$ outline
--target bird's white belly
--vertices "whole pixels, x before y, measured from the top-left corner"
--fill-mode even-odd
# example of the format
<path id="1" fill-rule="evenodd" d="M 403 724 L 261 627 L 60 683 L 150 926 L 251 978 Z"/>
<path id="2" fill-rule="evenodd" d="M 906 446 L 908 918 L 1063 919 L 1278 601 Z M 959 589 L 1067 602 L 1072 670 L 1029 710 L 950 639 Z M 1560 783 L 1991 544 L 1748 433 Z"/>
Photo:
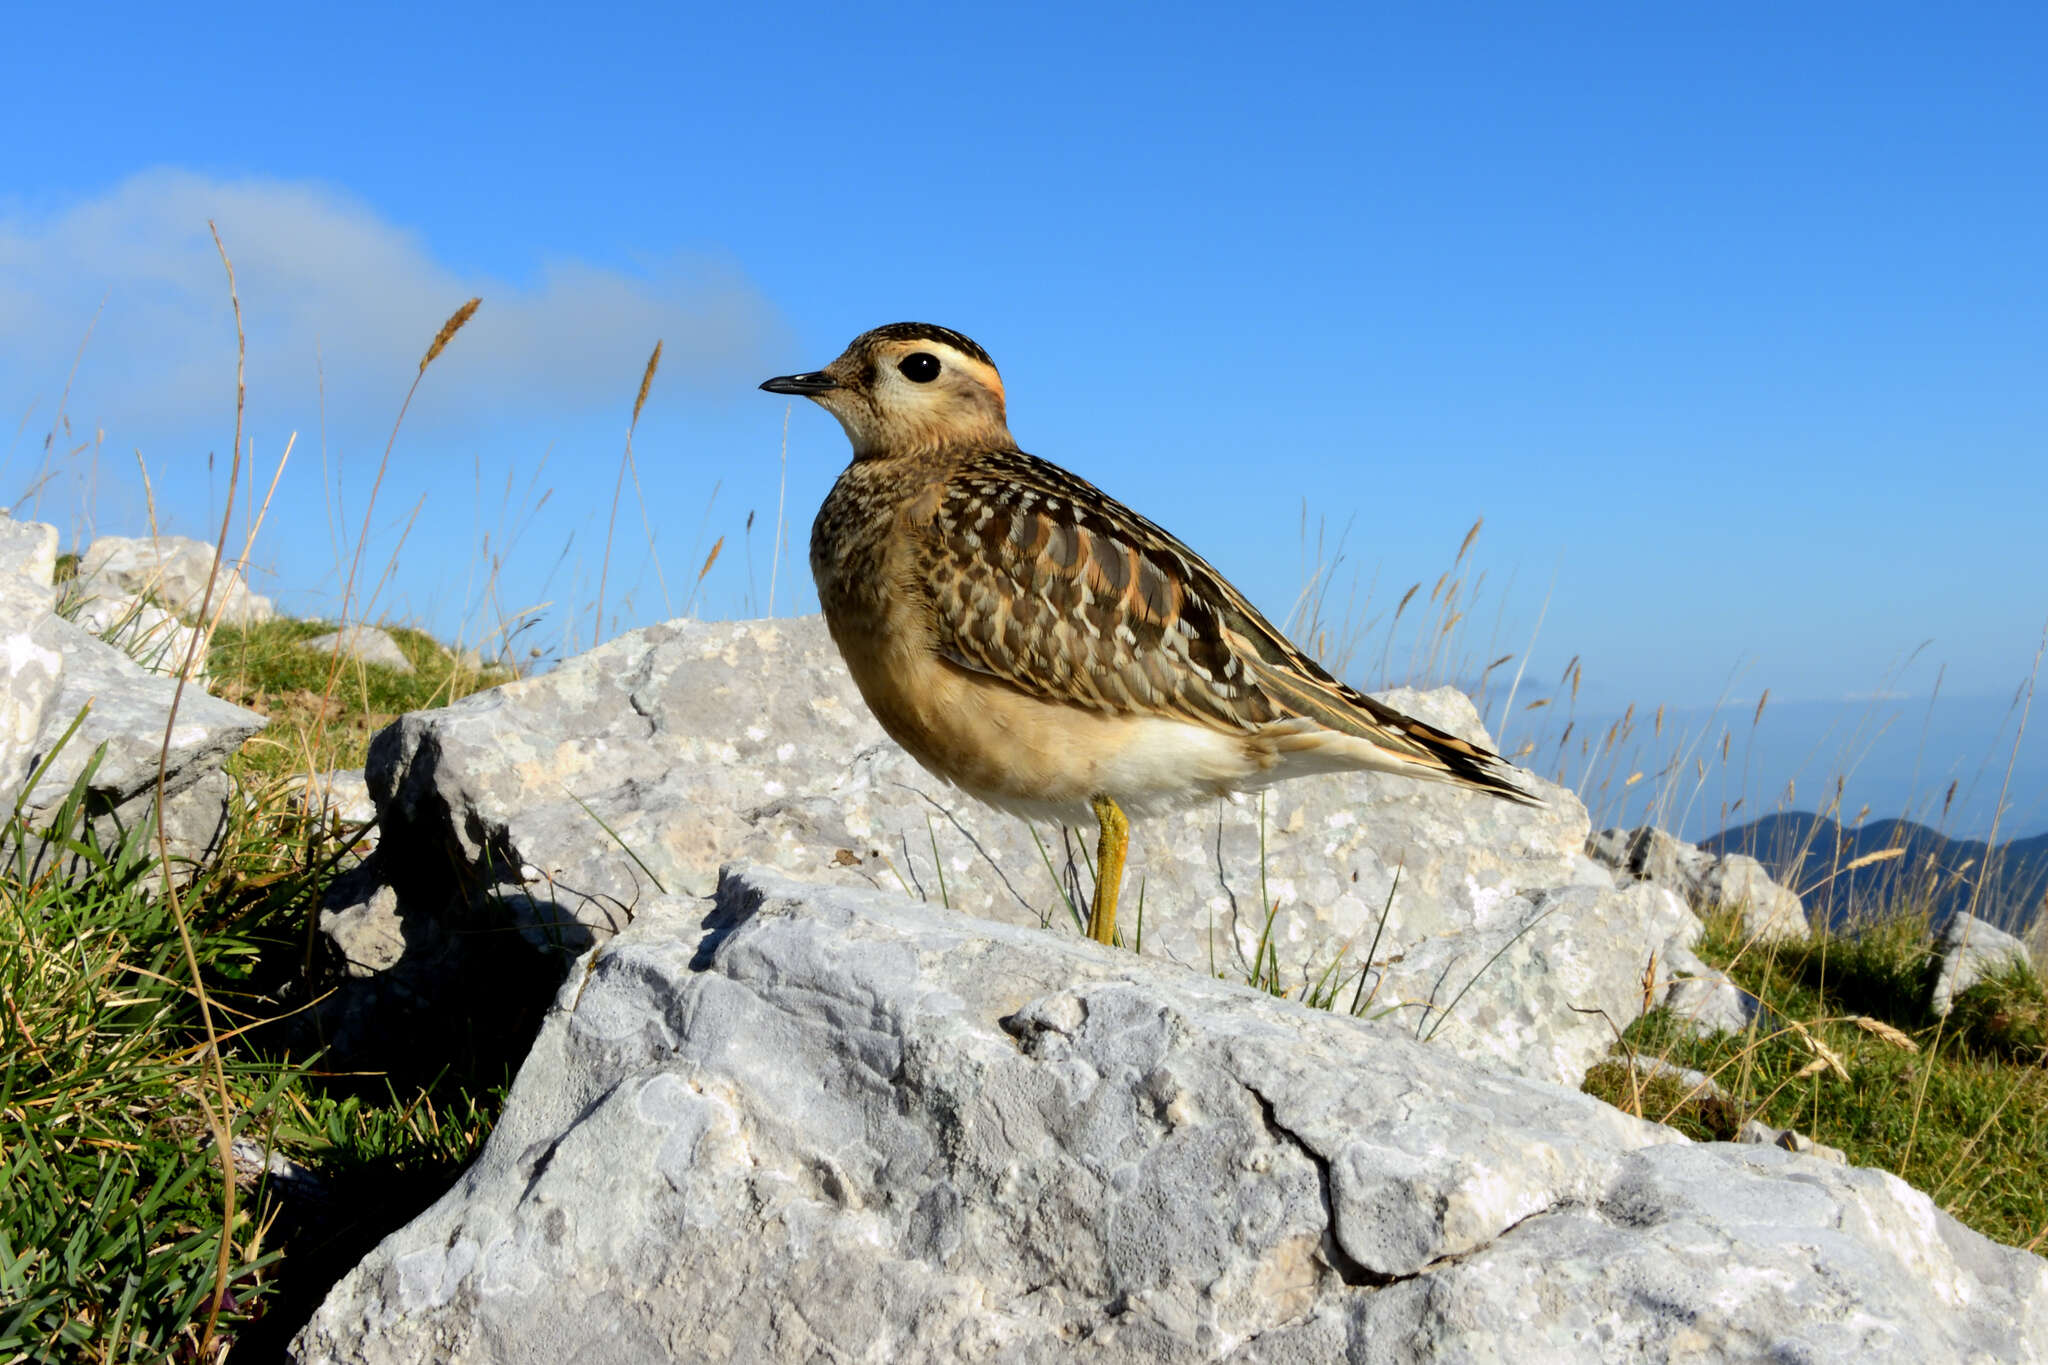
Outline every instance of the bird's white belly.
<path id="1" fill-rule="evenodd" d="M 1258 782 L 1266 767 L 1246 738 L 1165 717 L 1105 716 L 1073 708 L 1035 703 L 1004 716 L 999 774 L 986 769 L 943 773 L 977 798 L 1027 817 L 1082 824 L 1090 821 L 1089 800 L 1106 793 L 1134 817 L 1182 809 Z"/>

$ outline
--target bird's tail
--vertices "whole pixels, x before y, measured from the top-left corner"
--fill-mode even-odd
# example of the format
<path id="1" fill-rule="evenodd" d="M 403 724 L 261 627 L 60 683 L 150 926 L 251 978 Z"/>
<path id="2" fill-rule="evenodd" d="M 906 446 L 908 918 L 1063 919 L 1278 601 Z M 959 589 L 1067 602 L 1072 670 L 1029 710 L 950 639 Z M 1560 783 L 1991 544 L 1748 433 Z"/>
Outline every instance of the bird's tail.
<path id="1" fill-rule="evenodd" d="M 1274 700 L 1298 719 L 1269 726 L 1263 733 L 1281 754 L 1296 754 L 1318 767 L 1367 769 L 1449 782 L 1522 804 L 1541 807 L 1545 802 L 1522 785 L 1520 772 L 1496 753 L 1406 715 L 1332 679 L 1327 683 L 1284 668 L 1254 667 L 1261 685 Z"/>

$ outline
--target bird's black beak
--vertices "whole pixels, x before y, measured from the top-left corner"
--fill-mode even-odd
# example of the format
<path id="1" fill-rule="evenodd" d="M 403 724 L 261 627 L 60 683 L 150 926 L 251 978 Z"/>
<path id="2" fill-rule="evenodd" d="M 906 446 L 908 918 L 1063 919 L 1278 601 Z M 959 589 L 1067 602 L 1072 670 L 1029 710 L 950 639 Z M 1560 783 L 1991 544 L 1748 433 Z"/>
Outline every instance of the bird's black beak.
<path id="1" fill-rule="evenodd" d="M 760 389 L 773 393 L 803 396 L 813 396 L 839 388 L 838 382 L 821 371 L 772 378 L 759 385 Z"/>

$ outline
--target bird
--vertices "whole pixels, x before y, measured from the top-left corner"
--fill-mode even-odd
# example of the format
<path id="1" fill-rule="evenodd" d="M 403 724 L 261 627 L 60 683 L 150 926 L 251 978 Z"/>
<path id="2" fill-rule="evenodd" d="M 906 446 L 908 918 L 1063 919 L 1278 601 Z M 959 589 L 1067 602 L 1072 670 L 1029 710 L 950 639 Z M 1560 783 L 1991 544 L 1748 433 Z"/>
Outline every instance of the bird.
<path id="1" fill-rule="evenodd" d="M 1498 754 L 1401 713 L 1340 681 L 1284 635 L 1211 565 L 1175 537 L 1080 477 L 1021 449 L 1009 430 L 1003 381 L 989 354 L 971 338 L 942 326 L 904 321 L 862 332 L 824 369 L 767 379 L 761 390 L 810 399 L 839 420 L 853 454 L 819 509 L 811 532 L 810 561 L 827 627 L 859 691 L 885 731 L 928 770 L 972 796 L 1014 814 L 1078 827 L 1091 814 L 1099 828 L 1088 936 L 1111 945 L 1131 821 L 1302 775 L 1360 769 L 1437 780 L 1523 804 L 1542 805 Z"/>

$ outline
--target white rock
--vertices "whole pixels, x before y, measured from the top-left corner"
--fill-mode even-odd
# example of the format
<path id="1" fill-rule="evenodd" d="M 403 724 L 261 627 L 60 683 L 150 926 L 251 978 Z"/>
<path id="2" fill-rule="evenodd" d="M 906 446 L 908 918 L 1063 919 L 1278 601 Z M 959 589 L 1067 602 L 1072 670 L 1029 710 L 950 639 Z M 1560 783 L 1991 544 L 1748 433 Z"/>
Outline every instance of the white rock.
<path id="1" fill-rule="evenodd" d="M 63 667 L 62 654 L 37 638 L 35 627 L 48 614 L 46 596 L 26 579 L 10 574 L 0 574 L 0 807 L 11 812 L 24 780 L 29 774 L 46 721 L 59 688 Z"/>
<path id="2" fill-rule="evenodd" d="M 45 523 L 17 520 L 0 512 L 0 573 L 16 576 L 42 591 L 41 595 L 46 606 L 51 598 L 60 537 L 56 527 Z"/>
<path id="3" fill-rule="evenodd" d="M 81 590 L 98 594 L 117 592 L 154 596 L 182 616 L 195 617 L 205 598 L 207 583 L 215 561 L 213 545 L 186 537 L 131 538 L 106 536 L 94 540 L 83 557 L 79 577 Z M 208 614 L 237 625 L 268 619 L 275 614 L 270 600 L 249 590 L 241 575 L 232 565 L 224 565 L 216 580 Z"/>
<path id="4" fill-rule="evenodd" d="M 1808 932 L 1807 914 L 1800 896 L 1775 881 L 1759 861 L 1742 854 L 1715 855 L 1647 824 L 1632 830 L 1611 827 L 1591 836 L 1586 842 L 1585 853 L 1609 870 L 1618 886 L 1645 881 L 1672 889 L 1685 897 L 1694 909 L 1703 913 L 1720 906 L 1741 910 L 1745 936 L 1754 942 L 1804 938 Z"/>
<path id="5" fill-rule="evenodd" d="M 817 880 L 901 890 L 983 917 L 1068 928 L 1089 893 L 1093 832 L 1039 827 L 981 805 L 923 771 L 873 721 L 818 618 L 714 624 L 677 621 L 624 635 L 539 677 L 512 682 L 437 711 L 409 714 L 373 741 L 367 772 L 383 826 L 379 855 L 329 903 L 340 914 L 390 880 L 408 918 L 410 994 L 431 999 L 460 974 L 461 935 L 432 931 L 453 913 L 504 917 L 577 950 L 620 926 L 653 891 L 706 893 L 723 859 L 750 858 Z M 1236 805 L 1217 803 L 1135 824 L 1119 925 L 1144 951 L 1197 972 L 1248 979 L 1264 935 L 1286 988 L 1299 995 L 1321 981 L 1439 1043 L 1529 1074 L 1576 1082 L 1641 1008 L 1643 967 L 1691 942 L 1699 922 L 1670 890 L 1586 879 L 1584 808 L 1570 792 L 1528 777 L 1550 804 L 1541 810 L 1405 777 L 1356 774 L 1292 780 Z M 1393 698 L 1431 724 L 1484 739 L 1470 701 L 1448 689 Z M 523 882 L 521 864 L 545 870 L 545 887 Z"/>
<path id="6" fill-rule="evenodd" d="M 1929 1006 L 1936 1015 L 1944 1017 L 1951 1011 L 1955 997 L 1998 969 L 2016 961 L 2032 970 L 2034 962 L 2024 941 L 1991 924 L 1968 914 L 1955 914 L 1945 924 L 1936 941 L 1937 970 Z"/>
<path id="7" fill-rule="evenodd" d="M 298 800 L 306 807 L 324 812 L 345 825 L 367 825 L 375 820 L 376 812 L 361 769 L 334 769 L 319 773 L 300 773 L 286 781 Z"/>
<path id="8" fill-rule="evenodd" d="M 1232 1361 L 2038 1361 L 2048 1356 L 2048 1262 L 1979 1237 L 1889 1174 L 1820 1163 L 1767 1146 L 1695 1143 L 1565 1089 L 1502 1074 L 1415 1041 L 1406 1028 L 1317 1012 L 1063 935 L 980 920 L 894 895 L 809 885 L 750 869 L 728 879 L 715 904 L 659 897 L 564 985 L 484 1151 L 453 1190 L 341 1280 L 292 1346 L 299 1365 L 405 1362 L 862 1361 Z"/>
<path id="9" fill-rule="evenodd" d="M 202 683 L 206 680 L 209 649 L 200 627 L 185 625 L 175 614 L 135 596 L 119 593 L 90 597 L 64 611 L 80 627 L 117 648 L 149 672 L 176 677 L 190 656 L 194 665 L 188 676 Z"/>
<path id="10" fill-rule="evenodd" d="M 1746 1030 L 1759 1011 L 1759 1002 L 1723 972 L 1708 969 L 1697 974 L 1672 979 L 1660 1003 L 1699 1036 L 1708 1036 L 1718 1033 L 1737 1033 Z"/>
<path id="11" fill-rule="evenodd" d="M 31 827 L 40 830 L 83 778 L 96 812 L 89 821 L 105 838 L 152 823 L 161 753 L 167 834 L 173 860 L 199 859 L 215 848 L 225 824 L 233 783 L 219 768 L 227 757 L 267 719 L 187 685 L 164 747 L 176 681 L 153 675 L 122 652 L 61 617 L 45 611 L 26 632 L 33 644 L 63 657 L 61 672 L 45 701 L 29 757 L 30 765 L 50 764 L 23 807 Z M 35 856 L 72 867 L 72 855 L 45 843 Z"/>
<path id="12" fill-rule="evenodd" d="M 380 628 L 361 625 L 353 625 L 303 642 L 301 647 L 309 651 L 330 654 L 339 651 L 352 658 L 408 675 L 415 671 L 412 663 L 392 636 Z"/>

